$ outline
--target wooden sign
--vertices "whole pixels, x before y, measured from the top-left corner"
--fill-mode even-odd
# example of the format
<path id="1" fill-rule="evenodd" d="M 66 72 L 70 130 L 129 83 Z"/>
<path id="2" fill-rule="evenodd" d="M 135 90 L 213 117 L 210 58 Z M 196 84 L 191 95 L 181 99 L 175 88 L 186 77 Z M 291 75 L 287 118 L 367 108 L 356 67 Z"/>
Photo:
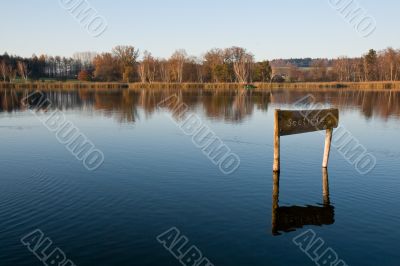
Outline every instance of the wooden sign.
<path id="1" fill-rule="evenodd" d="M 274 134 L 274 162 L 273 169 L 275 172 L 280 170 L 280 137 L 283 136 L 326 130 L 325 151 L 323 161 L 323 168 L 327 168 L 329 157 L 332 137 L 333 129 L 338 127 L 339 121 L 339 113 L 338 109 L 310 110 L 278 110 L 275 111 Z"/>
<path id="2" fill-rule="evenodd" d="M 284 111 L 278 110 L 279 131 L 279 135 L 281 136 L 297 134 L 306 133 L 315 131 L 324 130 L 331 128 L 337 128 L 339 115 L 338 109 L 328 109 L 326 110 L 300 111 Z"/>

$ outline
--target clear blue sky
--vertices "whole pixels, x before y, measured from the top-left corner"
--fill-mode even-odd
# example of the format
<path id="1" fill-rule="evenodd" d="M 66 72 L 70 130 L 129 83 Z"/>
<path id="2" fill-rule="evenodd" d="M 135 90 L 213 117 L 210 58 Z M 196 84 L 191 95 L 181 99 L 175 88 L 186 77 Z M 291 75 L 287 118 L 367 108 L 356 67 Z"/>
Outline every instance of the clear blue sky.
<path id="1" fill-rule="evenodd" d="M 400 35 L 398 31 L 400 24 L 400 0 L 357 0 L 377 22 L 376 31 L 368 38 L 360 37 L 352 26 L 336 11 L 329 4 L 329 0 L 195 0 L 88 0 L 107 21 L 109 27 L 104 34 L 97 38 L 91 37 L 69 12 L 62 8 L 58 0 L 2 0 L 0 4 L 1 9 L 0 24 L 0 53 L 17 54 L 30 57 L 32 53 L 69 56 L 78 51 L 110 51 L 113 46 L 120 44 L 134 45 L 142 51 L 147 49 L 157 56 L 168 57 L 176 48 L 185 48 L 189 54 L 200 55 L 209 49 L 215 47 L 241 46 L 247 48 L 259 59 L 265 59 L 299 57 L 336 57 L 341 55 L 358 56 L 371 48 L 382 49 L 390 46 L 400 49 Z"/>

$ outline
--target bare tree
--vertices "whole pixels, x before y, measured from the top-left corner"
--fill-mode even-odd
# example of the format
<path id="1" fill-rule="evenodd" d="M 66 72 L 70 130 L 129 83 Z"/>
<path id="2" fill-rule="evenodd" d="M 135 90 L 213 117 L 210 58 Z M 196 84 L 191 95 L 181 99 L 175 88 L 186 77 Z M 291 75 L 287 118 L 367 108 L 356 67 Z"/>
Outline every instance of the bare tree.
<path id="1" fill-rule="evenodd" d="M 22 79 L 24 79 L 26 82 L 28 79 L 28 68 L 26 63 L 21 61 L 18 61 L 17 63 L 17 67 L 18 73 Z"/>
<path id="2" fill-rule="evenodd" d="M 364 78 L 364 68 L 363 59 L 361 58 L 357 58 L 355 59 L 354 59 L 352 64 L 352 68 L 354 71 L 354 80 L 352 81 L 359 82 L 360 82 L 364 81 L 363 76 Z"/>
<path id="3" fill-rule="evenodd" d="M 114 55 L 118 59 L 120 66 L 121 70 L 120 71 L 122 74 L 124 81 L 129 82 L 130 82 L 130 80 L 133 76 L 134 72 L 134 68 L 136 64 L 137 60 L 139 56 L 139 50 L 136 49 L 132 46 L 116 46 L 112 51 Z"/>
<path id="4" fill-rule="evenodd" d="M 146 83 L 147 79 L 146 63 L 143 61 L 139 63 L 138 68 L 138 72 L 140 79 L 142 83 Z"/>
<path id="5" fill-rule="evenodd" d="M 197 75 L 196 74 L 198 83 L 202 83 L 204 82 L 204 78 L 206 74 L 205 67 L 204 59 L 203 58 L 193 57 L 192 59 L 194 66 L 195 64 Z"/>
<path id="6" fill-rule="evenodd" d="M 4 82 L 6 82 L 8 75 L 8 67 L 5 61 L 6 60 L 2 60 L 0 64 L 0 72 L 2 76 Z"/>
<path id="7" fill-rule="evenodd" d="M 396 52 L 393 48 L 389 48 L 385 50 L 384 50 L 382 54 L 383 55 L 380 55 L 381 60 L 378 60 L 382 62 L 380 65 L 383 67 L 379 69 L 381 69 L 385 72 L 384 77 L 381 79 L 393 81 L 398 79 L 397 78 L 398 68 L 399 67 L 397 58 L 398 56 Z"/>
<path id="8" fill-rule="evenodd" d="M 83 64 L 87 64 L 92 63 L 94 59 L 97 55 L 97 53 L 95 52 L 91 52 L 87 51 L 89 52 L 77 52 L 73 54 L 73 59 L 77 61 L 79 61 Z"/>
<path id="9" fill-rule="evenodd" d="M 233 66 L 237 81 L 240 83 L 245 83 L 250 82 L 251 73 L 254 62 L 254 56 L 246 51 L 244 48 L 238 47 L 233 47 L 226 50 L 228 56 L 233 64 Z"/>
<path id="10" fill-rule="evenodd" d="M 184 65 L 186 61 L 187 57 L 187 54 L 185 50 L 177 50 L 171 57 L 170 59 L 170 63 L 172 67 L 172 69 L 176 82 L 182 83 L 183 81 L 183 77 Z"/>
<path id="11" fill-rule="evenodd" d="M 157 66 L 155 58 L 152 56 L 150 52 L 146 51 L 145 50 L 142 64 L 144 64 L 144 69 L 147 79 L 150 83 L 154 82 L 155 78 L 156 78 Z"/>
<path id="12" fill-rule="evenodd" d="M 315 61 L 314 59 L 311 65 L 312 69 L 311 68 L 311 73 L 313 81 L 326 81 L 327 79 L 327 60 L 323 59 L 316 59 Z"/>
<path id="13" fill-rule="evenodd" d="M 85 70 L 89 69 L 92 66 L 94 59 L 97 55 L 97 53 L 95 52 L 78 52 L 73 54 L 73 58 L 75 61 L 80 63 Z"/>
<path id="14" fill-rule="evenodd" d="M 337 80 L 341 82 L 350 81 L 349 76 L 349 59 L 346 57 L 340 57 L 336 59 L 333 65 L 333 70 L 336 75 L 337 75 Z"/>
<path id="15" fill-rule="evenodd" d="M 160 60 L 159 61 L 159 66 L 160 78 L 162 82 L 170 82 L 170 65 L 168 61 L 164 59 Z"/>
<path id="16" fill-rule="evenodd" d="M 132 46 L 116 46 L 112 51 L 115 56 L 119 59 L 124 66 L 128 65 L 132 65 L 135 64 L 139 56 L 139 50 L 136 49 Z"/>
<path id="17" fill-rule="evenodd" d="M 10 83 L 11 82 L 13 82 L 16 78 L 17 72 L 18 71 L 14 69 L 12 65 L 8 65 L 8 69 L 7 71 Z"/>

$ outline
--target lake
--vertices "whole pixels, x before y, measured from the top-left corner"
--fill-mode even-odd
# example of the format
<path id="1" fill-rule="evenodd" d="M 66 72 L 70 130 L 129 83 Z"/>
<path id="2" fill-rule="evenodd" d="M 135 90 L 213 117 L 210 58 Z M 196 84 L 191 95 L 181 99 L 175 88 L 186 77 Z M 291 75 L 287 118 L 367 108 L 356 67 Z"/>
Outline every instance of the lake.
<path id="1" fill-rule="evenodd" d="M 23 100 L 33 92 L 0 90 L 0 163 L 1 167 L 0 190 L 0 265 L 44 265 L 21 238 L 39 229 L 54 244 L 46 250 L 43 244 L 39 250 L 47 257 L 56 246 L 76 265 L 182 265 L 173 253 L 182 255 L 192 246 L 196 247 L 211 265 L 313 265 L 329 249 L 346 265 L 400 265 L 400 255 L 398 251 L 400 212 L 400 91 L 355 91 L 338 89 L 303 91 L 288 90 L 260 91 L 206 90 L 182 90 L 52 91 L 41 92 L 48 102 L 35 109 Z M 325 136 L 323 131 L 281 137 L 281 173 L 272 174 L 274 109 L 296 109 L 298 100 L 311 95 L 319 106 L 339 109 L 341 127 L 377 161 L 365 174 L 338 148 L 332 148 L 328 171 L 321 168 Z M 56 110 L 78 131 L 104 156 L 85 161 L 72 151 L 49 126 L 49 121 Z M 200 147 L 183 123 L 190 115 L 209 130 L 207 138 L 220 140 L 237 161 L 219 163 Z M 165 102 L 173 96 L 182 104 L 182 110 L 176 112 Z M 301 243 L 309 243 L 311 234 L 317 242 L 307 251 L 303 251 Z M 186 243 L 178 240 L 178 236 L 186 236 Z M 203 260 L 200 266 L 207 266 L 207 261 Z M 195 264 L 188 259 L 186 265 Z"/>

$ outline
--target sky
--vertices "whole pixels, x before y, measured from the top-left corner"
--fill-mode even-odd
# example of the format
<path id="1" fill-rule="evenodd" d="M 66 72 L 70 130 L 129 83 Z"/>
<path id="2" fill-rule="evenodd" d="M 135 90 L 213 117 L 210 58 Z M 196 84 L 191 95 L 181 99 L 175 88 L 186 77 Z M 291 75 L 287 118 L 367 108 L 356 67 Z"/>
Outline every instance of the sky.
<path id="1" fill-rule="evenodd" d="M 102 52 L 110 51 L 115 45 L 133 45 L 142 51 L 147 50 L 157 57 L 168 57 L 177 49 L 185 49 L 189 55 L 200 56 L 212 48 L 222 48 L 234 46 L 241 46 L 253 53 L 258 60 L 266 59 L 311 57 L 316 58 L 334 58 L 340 56 L 360 56 L 372 48 L 378 50 L 389 47 L 400 48 L 400 35 L 398 31 L 400 20 L 398 13 L 400 9 L 400 1 L 392 0 L 240 0 L 84 0 L 2 0 L 0 4 L 0 52 L 25 56 L 45 54 L 53 55 L 70 56 L 75 52 L 89 51 Z M 65 8 L 69 4 L 86 1 L 100 18 L 96 21 L 108 26 L 100 36 L 95 37 L 87 31 L 87 23 L 80 23 L 73 12 Z M 358 4 L 364 14 L 358 18 L 366 18 L 365 22 L 372 21 L 376 27 L 375 31 L 367 37 L 363 37 L 359 30 L 334 7 L 340 8 L 340 1 L 353 2 L 350 8 Z"/>

